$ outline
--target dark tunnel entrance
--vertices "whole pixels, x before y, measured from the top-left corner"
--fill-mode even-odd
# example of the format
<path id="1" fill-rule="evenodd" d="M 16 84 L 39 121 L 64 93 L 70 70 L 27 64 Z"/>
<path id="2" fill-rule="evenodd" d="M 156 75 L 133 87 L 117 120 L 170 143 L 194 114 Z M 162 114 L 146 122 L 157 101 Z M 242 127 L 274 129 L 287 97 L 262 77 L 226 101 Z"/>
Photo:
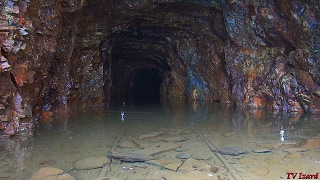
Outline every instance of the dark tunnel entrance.
<path id="1" fill-rule="evenodd" d="M 163 32 L 164 30 L 158 27 L 150 26 L 131 26 L 117 34 L 109 38 L 113 40 L 105 40 L 101 45 L 102 58 L 105 57 L 106 61 L 104 65 L 104 70 L 106 102 L 107 105 L 113 107 L 119 107 L 124 103 L 128 106 L 141 106 L 160 105 L 163 99 L 167 98 L 167 90 L 171 68 L 168 63 L 168 60 L 175 59 L 170 42 L 167 38 L 162 38 L 159 33 Z"/>
<path id="2" fill-rule="evenodd" d="M 160 85 L 162 80 L 160 74 L 159 70 L 155 69 L 139 69 L 134 79 L 132 89 L 133 104 L 139 106 L 143 106 L 158 105 L 160 102 Z"/>
<path id="3" fill-rule="evenodd" d="M 127 107 L 154 107 L 160 105 L 161 100 L 162 96 L 162 87 L 165 76 L 166 78 L 166 73 L 159 69 L 155 67 L 139 67 L 137 68 L 130 68 L 132 69 L 123 68 L 115 69 L 112 73 L 112 78 L 113 82 L 110 91 L 110 103 L 111 107 L 116 108 L 123 105 L 124 102 Z M 119 72 L 129 72 L 126 74 L 122 74 Z M 132 67 L 131 64 L 127 67 Z"/>

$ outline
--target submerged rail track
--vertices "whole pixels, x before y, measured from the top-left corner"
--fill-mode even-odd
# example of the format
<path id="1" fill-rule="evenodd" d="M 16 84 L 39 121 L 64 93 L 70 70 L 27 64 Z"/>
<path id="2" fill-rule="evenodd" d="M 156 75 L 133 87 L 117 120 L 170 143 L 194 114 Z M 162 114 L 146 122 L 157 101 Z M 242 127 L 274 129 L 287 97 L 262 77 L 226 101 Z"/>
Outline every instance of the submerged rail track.
<path id="1" fill-rule="evenodd" d="M 230 174 L 235 180 L 243 180 L 243 178 L 241 176 L 232 166 L 227 160 L 224 156 L 213 151 L 217 149 L 216 147 L 210 140 L 195 127 L 186 120 L 184 119 L 182 120 L 189 126 L 205 143 L 212 152 L 217 160 L 220 161 Z M 127 127 L 128 121 L 124 121 L 124 123 L 117 137 L 113 143 L 112 147 L 109 151 L 107 156 L 110 157 L 111 153 L 115 151 L 117 146 L 117 144 L 121 138 L 123 133 Z M 111 162 L 102 168 L 97 179 L 101 179 L 107 176 L 108 171 L 110 171 Z"/>

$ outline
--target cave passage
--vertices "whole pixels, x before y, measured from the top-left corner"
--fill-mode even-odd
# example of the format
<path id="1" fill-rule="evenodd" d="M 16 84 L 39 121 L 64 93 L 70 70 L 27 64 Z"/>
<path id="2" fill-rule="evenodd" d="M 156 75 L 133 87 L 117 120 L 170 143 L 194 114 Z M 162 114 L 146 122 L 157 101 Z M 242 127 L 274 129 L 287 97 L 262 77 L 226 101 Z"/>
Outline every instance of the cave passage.
<path id="1" fill-rule="evenodd" d="M 169 63 L 174 57 L 175 53 L 170 42 L 164 35 L 169 36 L 171 35 L 166 28 L 161 28 L 153 26 L 143 25 L 136 24 L 127 28 L 115 36 L 112 36 L 113 42 L 108 41 L 102 42 L 101 49 L 103 53 L 108 54 L 109 52 L 105 49 L 111 49 L 110 64 L 106 63 L 104 69 L 106 74 L 110 73 L 109 80 L 110 84 L 105 83 L 110 89 L 107 88 L 105 93 L 109 95 L 110 105 L 117 107 L 123 102 L 127 105 L 145 107 L 147 106 L 160 105 L 161 100 L 168 96 L 167 92 L 161 92 L 166 89 L 169 85 L 162 82 L 168 82 L 171 70 Z"/>
<path id="2" fill-rule="evenodd" d="M 133 104 L 139 106 L 143 106 L 156 105 L 160 103 L 160 90 L 161 78 L 159 70 L 155 69 L 139 69 L 137 73 L 134 80 L 133 84 L 132 89 Z"/>

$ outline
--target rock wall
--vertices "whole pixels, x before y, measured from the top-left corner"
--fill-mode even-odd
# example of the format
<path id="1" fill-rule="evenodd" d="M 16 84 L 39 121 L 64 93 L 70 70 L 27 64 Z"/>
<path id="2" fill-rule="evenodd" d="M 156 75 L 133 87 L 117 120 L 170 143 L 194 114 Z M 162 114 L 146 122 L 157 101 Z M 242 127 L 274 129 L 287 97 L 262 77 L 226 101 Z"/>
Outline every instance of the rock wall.
<path id="1" fill-rule="evenodd" d="M 88 47 L 82 46 L 77 46 L 77 41 L 76 36 L 78 23 L 84 19 L 77 18 L 77 13 L 84 6 L 84 1 L 66 1 L 60 0 L 56 1 L 38 0 L 31 1 L 27 0 L 3 0 L 1 3 L 2 20 L 1 29 L 1 43 L 0 90 L 0 104 L 1 108 L 0 115 L 0 136 L 11 136 L 16 134 L 31 135 L 34 127 L 39 120 L 51 121 L 54 109 L 67 110 L 72 104 L 74 99 L 80 99 L 81 104 L 77 104 L 81 107 L 88 105 L 103 103 L 103 92 L 97 92 L 103 83 L 101 73 L 102 64 L 96 63 L 100 60 L 98 50 L 99 42 L 90 46 L 95 46 L 94 50 L 83 50 Z M 99 83 L 93 85 L 92 81 L 98 76 Z M 76 63 L 72 60 L 76 58 L 80 60 Z"/>
<path id="2" fill-rule="evenodd" d="M 319 113 L 319 97 L 318 93 L 319 89 L 319 77 L 317 68 L 319 65 L 318 57 L 319 25 L 319 2 L 313 1 L 289 1 L 257 1 L 249 3 L 246 1 L 228 1 L 224 3 L 224 16 L 226 20 L 226 27 L 230 38 L 227 46 L 225 46 L 225 51 L 228 73 L 232 86 L 232 97 L 239 106 L 260 107 L 270 106 L 271 108 L 292 111 L 302 111 L 315 113 Z"/>
<path id="3" fill-rule="evenodd" d="M 54 1 L 44 0 L 1 0 L 0 33 L 1 58 L 0 71 L 0 136 L 9 136 L 20 134 L 31 135 L 33 126 L 39 121 L 51 121 L 52 112 L 56 109 L 65 110 L 71 107 L 79 107 L 83 108 L 105 104 L 114 104 L 124 101 L 133 101 L 136 95 L 134 85 L 138 72 L 145 70 L 153 70 L 158 71 L 161 79 L 161 100 L 177 99 L 193 102 L 201 101 L 216 102 L 250 108 L 262 109 L 266 108 L 285 111 L 297 111 L 309 113 L 320 113 L 320 92 L 319 31 L 320 3 L 315 0 L 260 0 L 186 1 L 176 0 L 166 1 L 158 0 L 154 1 L 126 0 L 109 1 L 61 0 Z"/>

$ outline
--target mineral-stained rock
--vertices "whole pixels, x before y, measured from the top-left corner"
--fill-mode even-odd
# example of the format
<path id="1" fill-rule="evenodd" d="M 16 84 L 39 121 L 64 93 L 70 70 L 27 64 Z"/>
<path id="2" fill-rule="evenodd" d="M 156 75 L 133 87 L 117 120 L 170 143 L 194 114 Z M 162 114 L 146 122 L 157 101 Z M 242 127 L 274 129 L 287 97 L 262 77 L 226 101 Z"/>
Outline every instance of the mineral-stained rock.
<path id="1" fill-rule="evenodd" d="M 94 0 L 90 1 L 79 0 L 67 1 L 33 0 L 30 6 L 30 0 L 23 0 L 1 6 L 0 27 L 0 44 L 1 48 L 0 77 L 0 89 L 4 94 L 19 91 L 23 103 L 28 103 L 32 113 L 24 121 L 33 122 L 43 109 L 50 111 L 56 108 L 77 107 L 83 108 L 98 105 L 116 105 L 120 102 L 137 103 L 137 99 L 143 95 L 145 101 L 167 100 L 176 103 L 176 99 L 195 102 L 201 100 L 212 103 L 217 102 L 256 109 L 266 108 L 285 111 L 294 111 L 320 114 L 319 32 L 319 1 L 282 0 L 280 4 L 275 0 L 266 3 L 262 0 L 244 1 L 183 1 L 179 0 L 163 1 L 139 1 L 126 0 L 119 2 L 115 0 L 107 1 Z M 20 121 L 8 116 L 9 125 L 1 133 L 12 136 L 16 134 Z M 16 110 L 12 105 L 4 110 L 1 115 L 14 114 Z M 141 89 L 137 80 L 150 76 L 151 81 L 144 83 Z M 8 102 L 12 102 L 14 96 L 8 96 Z"/>
<path id="2" fill-rule="evenodd" d="M 5 125 L 4 124 L 6 123 L 1 122 L 0 125 L 0 130 L 1 130 L 5 129 Z"/>

